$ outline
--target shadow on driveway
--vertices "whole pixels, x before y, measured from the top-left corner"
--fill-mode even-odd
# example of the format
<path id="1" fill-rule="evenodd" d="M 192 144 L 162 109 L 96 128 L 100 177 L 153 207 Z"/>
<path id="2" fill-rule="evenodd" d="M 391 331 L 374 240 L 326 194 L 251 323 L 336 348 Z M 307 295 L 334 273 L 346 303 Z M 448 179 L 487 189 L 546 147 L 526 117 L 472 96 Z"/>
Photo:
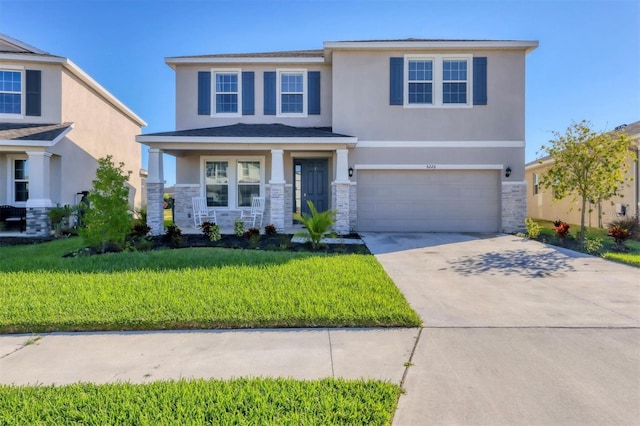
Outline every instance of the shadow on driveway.
<path id="1" fill-rule="evenodd" d="M 575 271 L 574 267 L 569 262 L 569 258 L 555 250 L 544 253 L 535 253 L 522 249 L 497 252 L 493 251 L 474 256 L 466 256 L 456 260 L 448 261 L 454 271 L 464 276 L 479 274 L 500 275 L 506 276 L 515 275 L 527 278 L 536 278 L 558 276 L 564 272 Z"/>

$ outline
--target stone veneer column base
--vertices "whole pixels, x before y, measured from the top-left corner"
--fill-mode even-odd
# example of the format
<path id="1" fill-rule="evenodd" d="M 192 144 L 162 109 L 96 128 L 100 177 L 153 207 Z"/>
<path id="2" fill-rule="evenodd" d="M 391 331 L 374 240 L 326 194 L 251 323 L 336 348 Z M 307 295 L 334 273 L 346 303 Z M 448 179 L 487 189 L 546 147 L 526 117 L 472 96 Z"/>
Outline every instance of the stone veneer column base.
<path id="1" fill-rule="evenodd" d="M 178 184 L 174 186 L 175 193 L 174 194 L 174 219 L 175 223 L 179 228 L 192 227 L 194 226 L 193 217 L 193 207 L 192 198 L 194 197 L 201 196 L 200 185 L 194 184 Z"/>
<path id="2" fill-rule="evenodd" d="M 509 233 L 516 233 L 524 230 L 525 226 L 524 222 L 526 217 L 527 207 L 526 193 L 527 187 L 526 182 L 523 181 L 519 182 L 502 182 L 502 189 L 501 193 L 502 201 L 502 232 Z"/>
<path id="3" fill-rule="evenodd" d="M 285 204 L 285 191 L 286 193 L 285 183 L 276 183 L 270 182 L 269 187 L 270 191 L 270 195 L 269 199 L 270 203 L 270 224 L 275 226 L 278 232 L 285 232 Z"/>
<path id="4" fill-rule="evenodd" d="M 26 234 L 30 236 L 49 236 L 50 234 L 51 228 L 49 216 L 49 212 L 50 208 L 46 207 L 27 207 L 26 222 Z"/>
<path id="5" fill-rule="evenodd" d="M 160 235 L 164 234 L 164 212 L 163 203 L 164 183 L 147 183 L 147 224 L 151 229 L 151 235 Z"/>
<path id="6" fill-rule="evenodd" d="M 349 232 L 355 231 L 357 228 L 357 182 L 350 182 L 349 195 Z"/>
<path id="7" fill-rule="evenodd" d="M 337 234 L 348 234 L 350 231 L 350 182 L 333 182 L 333 189 L 335 193 L 335 202 L 334 207 L 336 210 L 336 215 L 333 228 Z"/>

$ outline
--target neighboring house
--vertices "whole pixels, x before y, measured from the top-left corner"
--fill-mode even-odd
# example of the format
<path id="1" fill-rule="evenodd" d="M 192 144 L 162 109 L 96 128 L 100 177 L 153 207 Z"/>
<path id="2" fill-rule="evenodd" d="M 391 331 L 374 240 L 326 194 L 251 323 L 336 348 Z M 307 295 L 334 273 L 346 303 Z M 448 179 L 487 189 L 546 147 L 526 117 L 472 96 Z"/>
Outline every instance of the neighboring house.
<path id="1" fill-rule="evenodd" d="M 125 170 L 133 171 L 129 182 L 131 203 L 133 207 L 141 202 L 140 187 L 141 148 L 134 140 L 146 123 L 76 65 L 67 58 L 50 54 L 0 33 L 0 204 L 27 208 L 27 235 L 48 235 L 50 227 L 47 211 L 54 205 L 78 204 L 82 192 L 91 189 L 99 158 L 112 154 L 114 162 L 125 162 Z"/>
<path id="2" fill-rule="evenodd" d="M 587 226 L 598 227 L 604 227 L 613 219 L 628 216 L 639 216 L 640 210 L 640 178 L 638 162 L 631 159 L 638 158 L 638 151 L 640 144 L 640 121 L 618 127 L 613 132 L 625 132 L 632 141 L 626 162 L 629 167 L 625 178 L 632 180 L 621 188 L 620 195 L 599 203 L 587 204 L 587 209 L 591 210 L 586 212 L 585 221 Z M 553 201 L 551 189 L 544 190 L 539 184 L 541 177 L 550 167 L 553 163 L 549 156 L 531 162 L 526 165 L 526 180 L 529 185 L 527 197 L 527 217 L 550 220 L 552 221 L 559 220 L 572 224 L 581 224 L 580 201 L 572 202 L 571 196 L 558 201 Z"/>
<path id="3" fill-rule="evenodd" d="M 536 41 L 405 40 L 325 42 L 324 49 L 247 54 L 222 54 L 165 58 L 166 62 L 176 73 L 176 130 L 167 132 L 139 135 L 136 140 L 150 147 L 148 189 L 148 219 L 154 233 L 162 233 L 163 153 L 176 156 L 175 216 L 178 226 L 193 226 L 191 198 L 204 195 L 223 226 L 230 225 L 241 209 L 249 208 L 253 196 L 266 196 L 267 204 L 264 223 L 274 224 L 279 231 L 293 225 L 293 211 L 306 211 L 309 199 L 321 210 L 331 208 L 337 211 L 334 229 L 341 234 L 353 231 L 421 231 L 512 232 L 522 228 L 526 212 L 526 184 L 524 180 L 525 122 L 525 56 L 539 45 Z"/>

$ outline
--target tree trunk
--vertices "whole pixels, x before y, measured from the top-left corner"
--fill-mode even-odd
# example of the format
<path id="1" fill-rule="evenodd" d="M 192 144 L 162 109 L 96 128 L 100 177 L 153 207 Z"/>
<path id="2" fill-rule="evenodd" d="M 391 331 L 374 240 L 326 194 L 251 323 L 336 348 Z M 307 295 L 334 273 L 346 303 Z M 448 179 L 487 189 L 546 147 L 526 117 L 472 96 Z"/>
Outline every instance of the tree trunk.
<path id="1" fill-rule="evenodd" d="M 585 220 L 586 200 L 587 202 L 586 197 L 583 196 L 582 199 L 581 220 L 581 225 L 579 237 L 580 243 L 583 247 L 584 246 L 585 236 Z"/>

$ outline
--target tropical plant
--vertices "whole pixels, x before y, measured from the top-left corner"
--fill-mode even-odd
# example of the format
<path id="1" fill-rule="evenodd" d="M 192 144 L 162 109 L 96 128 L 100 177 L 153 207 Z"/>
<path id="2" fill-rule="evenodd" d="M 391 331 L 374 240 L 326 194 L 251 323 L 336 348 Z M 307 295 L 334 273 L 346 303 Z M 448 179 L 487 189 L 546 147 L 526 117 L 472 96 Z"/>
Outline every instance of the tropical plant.
<path id="1" fill-rule="evenodd" d="M 239 237 L 243 236 L 244 232 L 244 227 L 245 225 L 243 220 L 239 218 L 234 221 L 234 234 Z"/>
<path id="2" fill-rule="evenodd" d="M 268 225 L 266 225 L 264 229 L 265 229 L 265 234 L 268 235 L 273 235 L 277 234 L 277 230 L 275 226 L 272 224 Z"/>
<path id="3" fill-rule="evenodd" d="M 306 201 L 311 214 L 297 212 L 293 214 L 293 219 L 301 222 L 306 229 L 296 234 L 305 238 L 312 243 L 312 248 L 317 249 L 321 239 L 328 231 L 335 221 L 336 210 L 328 210 L 321 212 L 317 211 L 312 201 Z"/>
<path id="4" fill-rule="evenodd" d="M 180 228 L 174 224 L 170 224 L 172 225 L 167 226 L 166 231 L 164 237 L 165 241 L 169 242 L 172 246 L 176 247 L 180 247 L 183 243 L 182 232 Z"/>
<path id="5" fill-rule="evenodd" d="M 562 240 L 563 240 L 569 235 L 570 225 L 562 221 L 558 220 L 553 222 L 555 231 L 557 236 Z"/>
<path id="6" fill-rule="evenodd" d="M 584 244 L 586 227 L 585 222 L 588 201 L 593 200 L 597 203 L 610 198 L 618 193 L 622 185 L 627 182 L 626 174 L 628 166 L 625 161 L 629 153 L 630 139 L 623 133 L 597 133 L 592 130 L 589 122 L 584 120 L 578 123 L 573 123 L 566 131 L 564 135 L 554 131 L 554 138 L 547 145 L 543 145 L 542 150 L 554 161 L 547 172 L 542 174 L 540 182 L 541 186 L 552 189 L 553 200 L 560 200 L 570 196 L 573 200 L 580 203 L 581 220 L 579 238 L 580 242 Z"/>
<path id="7" fill-rule="evenodd" d="M 200 226 L 201 229 L 206 236 L 212 241 L 217 241 L 221 239 L 220 227 L 215 223 L 208 221 L 204 221 Z"/>
<path id="8" fill-rule="evenodd" d="M 60 206 L 59 204 L 49 210 L 49 216 L 55 236 L 60 236 L 62 232 L 62 229 L 66 221 L 68 226 L 68 220 L 77 208 L 68 205 Z"/>
<path id="9" fill-rule="evenodd" d="M 126 185 L 131 172 L 123 172 L 124 163 L 120 162 L 118 166 L 113 163 L 112 155 L 97 159 L 98 167 L 96 171 L 96 178 L 93 182 L 93 186 L 88 195 L 89 207 L 84 209 L 84 226 L 78 231 L 87 244 L 99 252 L 104 252 L 108 248 L 114 246 L 120 250 L 124 245 L 125 239 L 131 228 L 131 215 L 129 211 L 129 190 Z"/>
<path id="10" fill-rule="evenodd" d="M 536 239 L 539 235 L 541 231 L 541 226 L 534 220 L 530 218 L 526 218 L 525 220 L 525 224 L 527 231 L 527 237 L 531 239 Z"/>

